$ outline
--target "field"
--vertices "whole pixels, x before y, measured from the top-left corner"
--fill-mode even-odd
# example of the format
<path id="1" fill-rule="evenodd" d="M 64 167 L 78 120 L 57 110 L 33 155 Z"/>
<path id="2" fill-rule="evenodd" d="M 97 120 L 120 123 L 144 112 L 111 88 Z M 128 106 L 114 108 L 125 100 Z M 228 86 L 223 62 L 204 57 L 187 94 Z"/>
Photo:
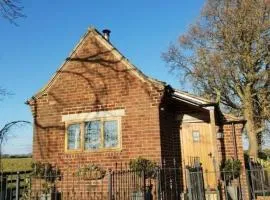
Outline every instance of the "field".
<path id="1" fill-rule="evenodd" d="M 22 171 L 32 170 L 31 169 L 32 158 L 4 158 L 2 159 L 3 171 L 7 172 Z"/>

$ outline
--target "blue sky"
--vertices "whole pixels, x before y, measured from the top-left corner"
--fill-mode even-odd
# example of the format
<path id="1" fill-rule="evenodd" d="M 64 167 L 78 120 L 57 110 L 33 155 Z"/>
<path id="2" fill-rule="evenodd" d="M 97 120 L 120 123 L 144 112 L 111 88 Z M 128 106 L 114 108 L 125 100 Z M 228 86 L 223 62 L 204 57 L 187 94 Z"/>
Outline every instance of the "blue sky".
<path id="1" fill-rule="evenodd" d="M 161 53 L 166 50 L 170 42 L 175 41 L 179 35 L 187 30 L 189 24 L 195 21 L 200 12 L 204 2 L 203 0 L 196 0 L 182 1 L 178 0 L 164 1 L 155 0 L 119 1 L 113 1 L 101 0 L 97 1 L 81 0 L 77 1 L 51 0 L 44 1 L 22 0 L 22 3 L 25 7 L 24 11 L 28 18 L 18 20 L 19 26 L 17 27 L 0 18 L 0 27 L 1 31 L 0 44 L 0 64 L 1 74 L 0 85 L 15 94 L 0 102 L 0 124 L 1 128 L 7 122 L 15 120 L 27 120 L 32 121 L 30 109 L 23 103 L 42 87 L 65 59 L 89 26 L 94 26 L 99 30 L 106 28 L 111 29 L 111 42 L 134 64 L 147 75 L 164 81 L 178 88 L 182 88 L 176 76 L 169 73 L 165 63 L 161 60 Z M 32 149 L 32 126 L 13 128 L 3 149 L 4 153 L 29 153 Z"/>

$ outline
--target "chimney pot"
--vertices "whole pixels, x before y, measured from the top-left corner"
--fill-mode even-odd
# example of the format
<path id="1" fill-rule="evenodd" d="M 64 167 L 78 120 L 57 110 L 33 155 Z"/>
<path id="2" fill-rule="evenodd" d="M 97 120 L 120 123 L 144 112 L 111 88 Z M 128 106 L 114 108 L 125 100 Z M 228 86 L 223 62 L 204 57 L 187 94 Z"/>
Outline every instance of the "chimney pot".
<path id="1" fill-rule="evenodd" d="M 109 41 L 110 37 L 110 35 L 111 31 L 109 29 L 105 29 L 101 32 L 103 32 L 103 35 L 105 39 Z"/>

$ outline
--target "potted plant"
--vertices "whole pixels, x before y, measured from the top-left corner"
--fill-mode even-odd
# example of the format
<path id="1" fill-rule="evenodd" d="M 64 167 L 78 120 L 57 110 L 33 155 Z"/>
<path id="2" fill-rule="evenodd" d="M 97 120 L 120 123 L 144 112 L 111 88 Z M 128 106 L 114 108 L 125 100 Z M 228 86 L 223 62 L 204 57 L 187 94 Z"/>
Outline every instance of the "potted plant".
<path id="1" fill-rule="evenodd" d="M 237 200 L 238 198 L 238 190 L 237 179 L 239 178 L 241 170 L 241 161 L 236 159 L 229 159 L 223 161 L 220 168 L 221 173 L 221 177 L 226 185 L 226 188 L 228 193 L 232 200 Z"/>
<path id="2" fill-rule="evenodd" d="M 142 175 L 144 179 L 155 178 L 158 165 L 153 161 L 149 160 L 142 157 L 137 157 L 139 158 L 130 161 L 129 166 L 131 170 L 137 174 L 137 176 L 142 177 Z M 132 200 L 136 200 L 151 199 L 151 190 L 152 186 L 147 186 L 144 188 L 138 185 L 136 185 L 135 189 L 132 193 Z M 145 193 L 145 199 L 144 196 L 144 191 Z M 144 190 L 145 188 L 145 192 Z"/>
<path id="3" fill-rule="evenodd" d="M 75 174 L 80 177 L 81 177 L 85 180 L 96 180 L 103 179 L 106 174 L 106 170 L 103 169 L 99 166 L 94 164 L 90 164 L 79 168 L 78 169 Z"/>

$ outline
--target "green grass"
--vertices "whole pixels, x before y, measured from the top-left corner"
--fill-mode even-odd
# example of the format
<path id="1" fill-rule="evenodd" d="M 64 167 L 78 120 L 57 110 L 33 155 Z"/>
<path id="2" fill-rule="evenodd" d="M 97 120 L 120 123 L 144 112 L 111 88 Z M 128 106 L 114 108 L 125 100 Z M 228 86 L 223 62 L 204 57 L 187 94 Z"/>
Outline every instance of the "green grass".
<path id="1" fill-rule="evenodd" d="M 33 169 L 31 168 L 32 158 L 3 158 L 2 161 L 3 171 L 7 172 L 22 171 L 27 171 Z"/>

